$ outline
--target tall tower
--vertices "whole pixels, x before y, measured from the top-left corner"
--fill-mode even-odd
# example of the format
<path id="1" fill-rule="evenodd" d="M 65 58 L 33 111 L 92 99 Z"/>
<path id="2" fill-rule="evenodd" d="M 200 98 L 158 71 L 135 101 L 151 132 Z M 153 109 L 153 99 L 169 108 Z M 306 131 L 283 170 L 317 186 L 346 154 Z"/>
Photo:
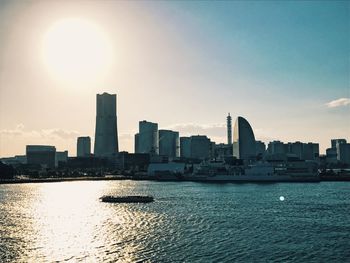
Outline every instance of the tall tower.
<path id="1" fill-rule="evenodd" d="M 232 116 L 231 118 L 230 113 L 228 113 L 227 120 L 227 144 L 232 145 Z"/>
<path id="2" fill-rule="evenodd" d="M 116 94 L 102 93 L 104 94 L 97 94 L 96 99 L 96 124 L 95 135 L 94 152 L 95 156 L 102 157 L 107 157 L 112 155 L 118 152 L 118 144 L 117 127 L 116 104 Z"/>

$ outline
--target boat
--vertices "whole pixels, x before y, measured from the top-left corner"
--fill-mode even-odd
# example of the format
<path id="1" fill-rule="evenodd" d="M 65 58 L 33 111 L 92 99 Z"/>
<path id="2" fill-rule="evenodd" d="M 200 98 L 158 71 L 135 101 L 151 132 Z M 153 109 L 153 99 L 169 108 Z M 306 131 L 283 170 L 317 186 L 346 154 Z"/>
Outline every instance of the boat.
<path id="1" fill-rule="evenodd" d="M 99 199 L 103 202 L 114 203 L 147 203 L 155 201 L 153 200 L 155 199 L 151 196 L 113 196 L 105 195 L 107 196 L 103 196 Z"/>

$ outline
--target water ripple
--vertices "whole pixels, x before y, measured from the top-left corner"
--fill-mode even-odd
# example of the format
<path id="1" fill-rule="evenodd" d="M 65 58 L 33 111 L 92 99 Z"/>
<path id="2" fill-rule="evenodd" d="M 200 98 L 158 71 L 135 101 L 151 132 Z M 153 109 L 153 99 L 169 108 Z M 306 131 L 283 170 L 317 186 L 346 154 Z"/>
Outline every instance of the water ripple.
<path id="1" fill-rule="evenodd" d="M 350 192 L 350 183 L 292 184 L 203 184 L 197 183 L 114 181 L 78 182 L 44 184 L 0 185 L 0 262 L 205 262 L 276 262 L 310 262 L 331 261 L 344 262 L 350 258 L 349 245 L 350 221 L 348 213 L 350 206 L 349 198 Z M 101 203 L 98 198 L 106 194 L 131 195 L 155 195 L 155 202 L 148 204 L 111 204 Z M 283 203 L 278 199 L 282 194 L 287 198 Z"/>

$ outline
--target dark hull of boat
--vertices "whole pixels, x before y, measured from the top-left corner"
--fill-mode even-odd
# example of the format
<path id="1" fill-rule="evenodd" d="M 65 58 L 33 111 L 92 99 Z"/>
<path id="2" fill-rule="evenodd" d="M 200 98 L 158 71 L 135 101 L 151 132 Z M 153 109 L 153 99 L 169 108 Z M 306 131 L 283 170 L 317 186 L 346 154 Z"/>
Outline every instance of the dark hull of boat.
<path id="1" fill-rule="evenodd" d="M 100 198 L 102 202 L 115 203 L 149 203 L 154 201 L 154 198 L 150 196 L 123 196 L 119 197 L 111 196 L 104 196 Z"/>

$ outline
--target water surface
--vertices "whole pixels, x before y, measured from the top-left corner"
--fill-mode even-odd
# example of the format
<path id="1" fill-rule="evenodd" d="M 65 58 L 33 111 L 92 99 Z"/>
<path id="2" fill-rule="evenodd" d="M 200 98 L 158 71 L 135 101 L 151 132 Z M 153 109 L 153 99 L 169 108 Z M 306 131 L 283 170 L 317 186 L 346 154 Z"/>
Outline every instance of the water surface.
<path id="1" fill-rule="evenodd" d="M 0 262 L 50 262 L 54 261 L 115 262 L 133 262 L 137 261 L 158 262 L 272 262 L 344 262 L 350 260 L 350 182 L 250 184 L 211 184 L 186 182 L 110 181 L 74 182 L 0 185 Z M 156 202 L 147 204 L 120 204 L 100 203 L 99 197 L 106 194 L 124 195 L 137 194 L 153 195 Z M 280 201 L 282 195 L 285 199 Z"/>

